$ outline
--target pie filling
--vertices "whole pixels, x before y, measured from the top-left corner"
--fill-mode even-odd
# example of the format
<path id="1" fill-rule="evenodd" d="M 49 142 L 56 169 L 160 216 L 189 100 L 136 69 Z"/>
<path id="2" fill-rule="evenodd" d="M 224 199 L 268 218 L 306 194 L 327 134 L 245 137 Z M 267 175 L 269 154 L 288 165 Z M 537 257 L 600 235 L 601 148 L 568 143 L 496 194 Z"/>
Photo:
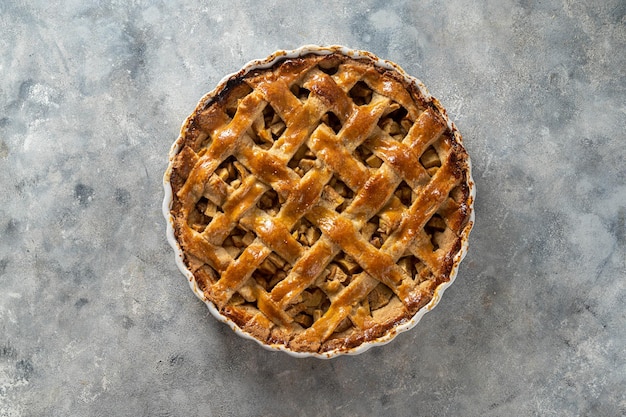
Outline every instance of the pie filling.
<path id="1" fill-rule="evenodd" d="M 397 72 L 336 52 L 329 55 L 312 54 L 280 60 L 268 69 L 257 69 L 235 76 L 190 116 L 179 139 L 179 150 L 172 162 L 170 180 L 174 195 L 171 209 L 175 236 L 184 254 L 184 261 L 205 298 L 241 329 L 267 345 L 282 346 L 294 352 L 344 351 L 389 335 L 431 301 L 438 286 L 448 281 L 470 222 L 471 202 L 469 160 L 457 133 L 450 128 L 440 108 Z"/>

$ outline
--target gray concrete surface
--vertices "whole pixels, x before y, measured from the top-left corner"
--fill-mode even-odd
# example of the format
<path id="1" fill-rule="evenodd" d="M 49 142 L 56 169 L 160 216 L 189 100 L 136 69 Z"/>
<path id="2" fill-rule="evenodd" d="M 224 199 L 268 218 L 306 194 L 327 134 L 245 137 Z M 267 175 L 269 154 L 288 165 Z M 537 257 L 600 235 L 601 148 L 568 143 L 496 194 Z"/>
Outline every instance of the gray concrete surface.
<path id="1" fill-rule="evenodd" d="M 405 416 L 626 416 L 626 4 L 623 0 L 386 1 L 323 1 L 141 2 L 23 1 L 3 0 L 0 11 L 0 416 L 261 416 L 376 415 Z M 447 108 L 463 134 L 473 161 L 478 192 L 477 219 L 469 252 L 456 281 L 437 308 L 416 327 L 387 346 L 330 361 L 302 360 L 266 351 L 236 335 L 212 318 L 186 285 L 164 236 L 161 180 L 170 146 L 199 98 L 227 74 L 276 50 L 310 43 L 337 44 L 373 51 L 421 79 Z"/>

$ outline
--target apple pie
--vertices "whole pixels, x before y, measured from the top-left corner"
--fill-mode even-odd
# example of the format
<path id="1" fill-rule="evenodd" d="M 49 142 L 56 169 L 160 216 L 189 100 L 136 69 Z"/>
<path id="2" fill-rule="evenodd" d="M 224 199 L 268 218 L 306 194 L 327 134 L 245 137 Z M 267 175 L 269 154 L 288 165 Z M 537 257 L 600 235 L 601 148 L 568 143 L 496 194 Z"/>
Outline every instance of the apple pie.
<path id="1" fill-rule="evenodd" d="M 467 249 L 468 236 L 473 224 L 474 185 L 470 173 L 470 162 L 459 133 L 438 101 L 430 96 L 423 85 L 394 64 L 366 52 L 337 47 L 308 47 L 288 52 L 282 50 L 262 61 L 253 61 L 237 73 L 225 78 L 214 91 L 206 95 L 187 119 L 170 153 L 170 162 L 165 178 L 164 213 L 169 222 L 170 241 L 178 254 L 178 262 L 194 290 L 215 315 L 238 332 L 268 347 L 305 356 L 327 357 L 345 353 L 358 353 L 373 345 L 384 343 L 413 325 L 436 304 L 443 290 L 450 284 Z"/>

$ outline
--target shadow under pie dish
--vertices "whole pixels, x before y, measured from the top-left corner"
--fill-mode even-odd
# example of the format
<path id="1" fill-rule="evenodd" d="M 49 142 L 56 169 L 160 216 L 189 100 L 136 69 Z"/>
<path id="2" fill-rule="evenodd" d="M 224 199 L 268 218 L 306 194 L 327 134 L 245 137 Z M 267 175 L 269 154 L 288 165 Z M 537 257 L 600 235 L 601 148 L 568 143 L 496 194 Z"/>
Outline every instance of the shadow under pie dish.
<path id="1" fill-rule="evenodd" d="M 162 208 L 168 223 L 168 239 L 176 253 L 177 263 L 196 295 L 206 303 L 212 314 L 244 337 L 252 338 L 266 348 L 284 351 L 296 356 L 330 357 L 361 352 L 372 346 L 389 342 L 396 334 L 413 327 L 426 312 L 433 308 L 454 278 L 467 249 L 468 237 L 474 221 L 473 204 L 475 191 L 470 162 L 459 133 L 440 104 L 421 83 L 394 64 L 366 52 L 339 47 L 306 46 L 292 51 L 280 51 L 263 60 L 249 62 L 242 70 L 223 79 L 216 89 L 204 96 L 182 126 L 181 133 L 171 149 L 164 179 L 165 197 Z"/>

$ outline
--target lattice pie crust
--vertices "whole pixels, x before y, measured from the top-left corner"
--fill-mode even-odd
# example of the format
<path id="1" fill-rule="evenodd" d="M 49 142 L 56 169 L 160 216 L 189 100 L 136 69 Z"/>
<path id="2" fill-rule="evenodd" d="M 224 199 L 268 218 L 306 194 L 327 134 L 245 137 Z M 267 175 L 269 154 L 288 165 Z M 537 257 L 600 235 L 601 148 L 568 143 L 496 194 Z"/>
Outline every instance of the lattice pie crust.
<path id="1" fill-rule="evenodd" d="M 205 97 L 185 123 L 171 154 L 165 185 L 173 190 L 167 209 L 177 246 L 182 252 L 182 260 L 197 291 L 226 320 L 263 344 L 284 350 L 315 354 L 353 352 L 361 346 L 389 339 L 438 296 L 437 289 L 451 280 L 461 259 L 472 222 L 473 187 L 468 158 L 458 133 L 435 98 L 430 97 L 421 84 L 395 66 L 369 55 L 332 47 L 276 56 L 238 72 Z"/>

